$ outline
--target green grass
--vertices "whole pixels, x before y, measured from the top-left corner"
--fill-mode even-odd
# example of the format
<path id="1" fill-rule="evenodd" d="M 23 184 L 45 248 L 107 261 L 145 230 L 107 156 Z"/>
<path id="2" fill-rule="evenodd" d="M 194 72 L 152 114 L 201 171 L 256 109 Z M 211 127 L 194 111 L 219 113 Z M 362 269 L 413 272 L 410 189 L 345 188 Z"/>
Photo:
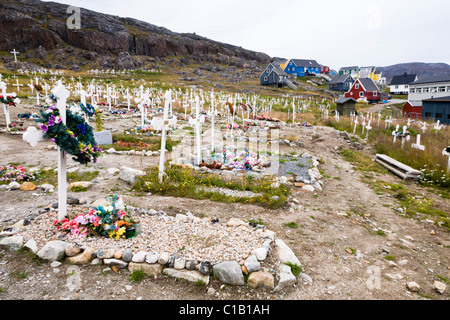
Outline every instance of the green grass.
<path id="1" fill-rule="evenodd" d="M 290 228 L 295 229 L 299 228 L 298 227 L 298 224 L 294 222 L 288 222 L 290 223 L 286 223 L 285 225 Z"/>
<path id="2" fill-rule="evenodd" d="M 388 255 L 384 256 L 384 259 L 390 261 L 392 261 L 396 259 L 396 256 L 394 255 Z"/>
<path id="3" fill-rule="evenodd" d="M 161 184 L 159 181 L 158 174 L 158 167 L 154 166 L 146 169 L 146 175 L 138 179 L 133 188 L 136 191 L 149 192 L 156 194 L 167 196 L 189 198 L 202 200 L 207 199 L 217 202 L 251 204 L 256 204 L 268 207 L 272 209 L 280 207 L 285 203 L 290 193 L 290 189 L 283 185 L 277 188 L 272 188 L 271 185 L 274 181 L 273 177 L 264 177 L 260 180 L 256 180 L 251 177 L 238 178 L 232 181 L 224 181 L 219 176 L 198 172 L 178 166 L 167 166 L 165 172 L 165 176 Z M 261 195 L 253 197 L 234 197 L 218 192 L 208 190 L 207 187 L 215 187 L 241 191 L 250 191 Z"/>
<path id="4" fill-rule="evenodd" d="M 292 274 L 296 277 L 300 276 L 299 275 L 302 271 L 302 266 L 300 266 L 296 264 L 294 264 L 290 262 L 286 262 L 285 265 L 288 265 L 291 269 Z"/>
<path id="5" fill-rule="evenodd" d="M 134 283 L 136 283 L 140 282 L 144 279 L 146 275 L 144 271 L 140 270 L 136 270 L 130 274 L 129 280 Z"/>
<path id="6" fill-rule="evenodd" d="M 161 149 L 161 137 L 157 136 L 149 136 L 141 134 L 113 134 L 113 144 L 103 145 L 101 149 L 105 150 L 113 148 L 117 151 L 144 150 L 149 151 L 156 151 Z M 168 151 L 172 151 L 174 146 L 180 142 L 178 141 L 172 141 L 169 136 L 166 141 L 166 148 Z M 130 146 L 126 145 L 118 144 L 119 140 L 121 142 L 132 144 Z M 139 145 L 140 142 L 145 143 L 146 146 Z"/>

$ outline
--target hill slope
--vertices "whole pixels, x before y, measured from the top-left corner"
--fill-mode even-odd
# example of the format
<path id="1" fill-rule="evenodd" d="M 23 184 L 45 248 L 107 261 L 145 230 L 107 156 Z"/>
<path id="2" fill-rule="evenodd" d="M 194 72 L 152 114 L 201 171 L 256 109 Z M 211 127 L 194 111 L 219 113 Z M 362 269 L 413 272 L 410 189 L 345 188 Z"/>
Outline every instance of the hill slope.
<path id="1" fill-rule="evenodd" d="M 157 26 L 131 18 L 124 18 L 81 9 L 81 29 L 77 30 L 68 28 L 66 23 L 71 14 L 66 13 L 68 5 L 51 2 L 44 2 L 37 0 L 3 0 L 0 4 L 0 51 L 10 52 L 13 48 L 23 53 L 31 51 L 28 58 L 36 58 L 44 62 L 44 67 L 68 67 L 77 62 L 92 64 L 97 63 L 100 67 L 124 69 L 140 68 L 151 60 L 141 57 L 151 57 L 155 59 L 171 56 L 187 56 L 197 61 L 206 61 L 238 66 L 244 66 L 268 63 L 271 59 L 268 55 L 228 44 L 218 42 L 194 34 L 176 33 L 162 27 Z M 54 55 L 48 53 L 54 51 Z"/>
<path id="2" fill-rule="evenodd" d="M 401 75 L 405 73 L 412 74 L 417 74 L 419 79 L 433 75 L 450 74 L 450 65 L 443 63 L 431 63 L 414 62 L 410 63 L 405 63 L 384 67 L 377 67 L 377 71 L 382 71 L 384 76 L 386 77 L 388 83 L 391 81 L 393 76 L 397 75 Z"/>

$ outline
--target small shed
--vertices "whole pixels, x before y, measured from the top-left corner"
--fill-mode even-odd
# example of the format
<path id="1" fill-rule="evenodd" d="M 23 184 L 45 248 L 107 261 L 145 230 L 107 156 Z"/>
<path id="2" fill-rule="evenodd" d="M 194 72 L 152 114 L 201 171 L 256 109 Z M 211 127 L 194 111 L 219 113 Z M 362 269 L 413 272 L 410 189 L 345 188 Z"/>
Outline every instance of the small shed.
<path id="1" fill-rule="evenodd" d="M 420 100 L 419 102 L 415 101 L 408 101 L 404 104 L 403 109 L 403 116 L 407 118 L 416 119 L 420 119 L 422 114 L 422 103 Z"/>
<path id="2" fill-rule="evenodd" d="M 339 115 L 348 116 L 350 116 L 353 112 L 355 115 L 356 111 L 356 110 L 355 106 L 357 102 L 358 101 L 353 98 L 347 98 L 343 96 L 341 96 L 336 102 L 337 108 L 336 106 L 336 111 L 339 112 Z"/>

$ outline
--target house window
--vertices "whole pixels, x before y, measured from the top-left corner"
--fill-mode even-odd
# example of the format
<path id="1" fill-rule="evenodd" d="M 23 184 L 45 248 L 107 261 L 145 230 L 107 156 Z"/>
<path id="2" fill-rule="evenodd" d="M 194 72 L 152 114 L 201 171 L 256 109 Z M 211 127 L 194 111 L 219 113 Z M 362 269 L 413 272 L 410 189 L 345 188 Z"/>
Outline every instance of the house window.
<path id="1" fill-rule="evenodd" d="M 443 113 L 436 113 L 436 117 L 437 119 L 441 119 L 443 115 L 441 114 Z"/>
<path id="2" fill-rule="evenodd" d="M 446 88 L 444 87 L 439 87 L 438 91 L 441 92 L 445 92 Z"/>
<path id="3" fill-rule="evenodd" d="M 410 91 L 410 93 L 415 93 L 416 91 L 416 89 L 415 88 L 411 88 Z"/>
<path id="4" fill-rule="evenodd" d="M 396 84 L 395 89 L 398 89 L 400 87 L 397 85 Z"/>
<path id="5" fill-rule="evenodd" d="M 268 77 L 266 75 L 264 78 L 264 81 L 267 81 L 268 79 Z"/>
<path id="6" fill-rule="evenodd" d="M 431 113 L 429 112 L 425 112 L 425 117 L 431 117 Z"/>
<path id="7" fill-rule="evenodd" d="M 364 92 L 360 91 L 362 92 L 359 92 L 359 96 L 362 97 L 364 96 Z"/>
<path id="8" fill-rule="evenodd" d="M 423 88 L 423 92 L 425 93 L 429 93 L 430 92 L 430 88 Z"/>
<path id="9" fill-rule="evenodd" d="M 359 89 L 359 85 L 358 82 L 355 86 L 356 89 Z"/>
<path id="10" fill-rule="evenodd" d="M 348 87 L 349 83 L 345 83 L 345 87 Z"/>
<path id="11" fill-rule="evenodd" d="M 422 88 L 417 88 L 416 93 L 422 93 Z"/>
<path id="12" fill-rule="evenodd" d="M 437 87 L 431 87 L 431 91 L 429 92 L 433 93 L 437 92 Z"/>
<path id="13" fill-rule="evenodd" d="M 373 96 L 377 96 L 377 92 L 375 90 L 373 93 Z"/>
<path id="14" fill-rule="evenodd" d="M 406 90 L 407 89 L 409 88 L 409 85 L 406 85 L 404 86 Z"/>

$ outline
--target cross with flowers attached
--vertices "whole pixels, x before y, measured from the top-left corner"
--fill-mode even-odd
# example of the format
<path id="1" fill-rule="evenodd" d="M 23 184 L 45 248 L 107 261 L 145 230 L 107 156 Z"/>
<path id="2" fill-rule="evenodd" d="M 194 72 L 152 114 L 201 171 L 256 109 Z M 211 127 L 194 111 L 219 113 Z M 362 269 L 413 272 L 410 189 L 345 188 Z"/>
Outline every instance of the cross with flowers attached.
<path id="1" fill-rule="evenodd" d="M 67 214 L 67 186 L 66 156 L 66 152 L 59 148 L 58 167 L 58 219 L 61 220 L 65 218 Z M 66 102 L 70 94 L 70 92 L 62 84 L 59 80 L 57 86 L 51 91 L 57 100 L 56 106 L 59 110 L 61 120 L 65 125 L 66 121 Z M 42 131 L 37 131 L 35 127 L 29 127 L 23 135 L 23 140 L 30 144 L 32 147 L 36 146 L 37 142 L 44 140 Z"/>
<path id="2" fill-rule="evenodd" d="M 4 108 L 4 112 L 6 120 L 6 126 L 8 131 L 9 129 L 9 124 L 11 123 L 10 119 L 9 110 L 9 106 L 14 106 L 16 102 L 17 104 L 19 101 L 16 97 L 16 93 L 7 93 L 6 90 L 6 83 L 4 82 L 0 82 L 0 88 L 1 92 L 0 97 L 0 102 L 3 103 Z"/>

